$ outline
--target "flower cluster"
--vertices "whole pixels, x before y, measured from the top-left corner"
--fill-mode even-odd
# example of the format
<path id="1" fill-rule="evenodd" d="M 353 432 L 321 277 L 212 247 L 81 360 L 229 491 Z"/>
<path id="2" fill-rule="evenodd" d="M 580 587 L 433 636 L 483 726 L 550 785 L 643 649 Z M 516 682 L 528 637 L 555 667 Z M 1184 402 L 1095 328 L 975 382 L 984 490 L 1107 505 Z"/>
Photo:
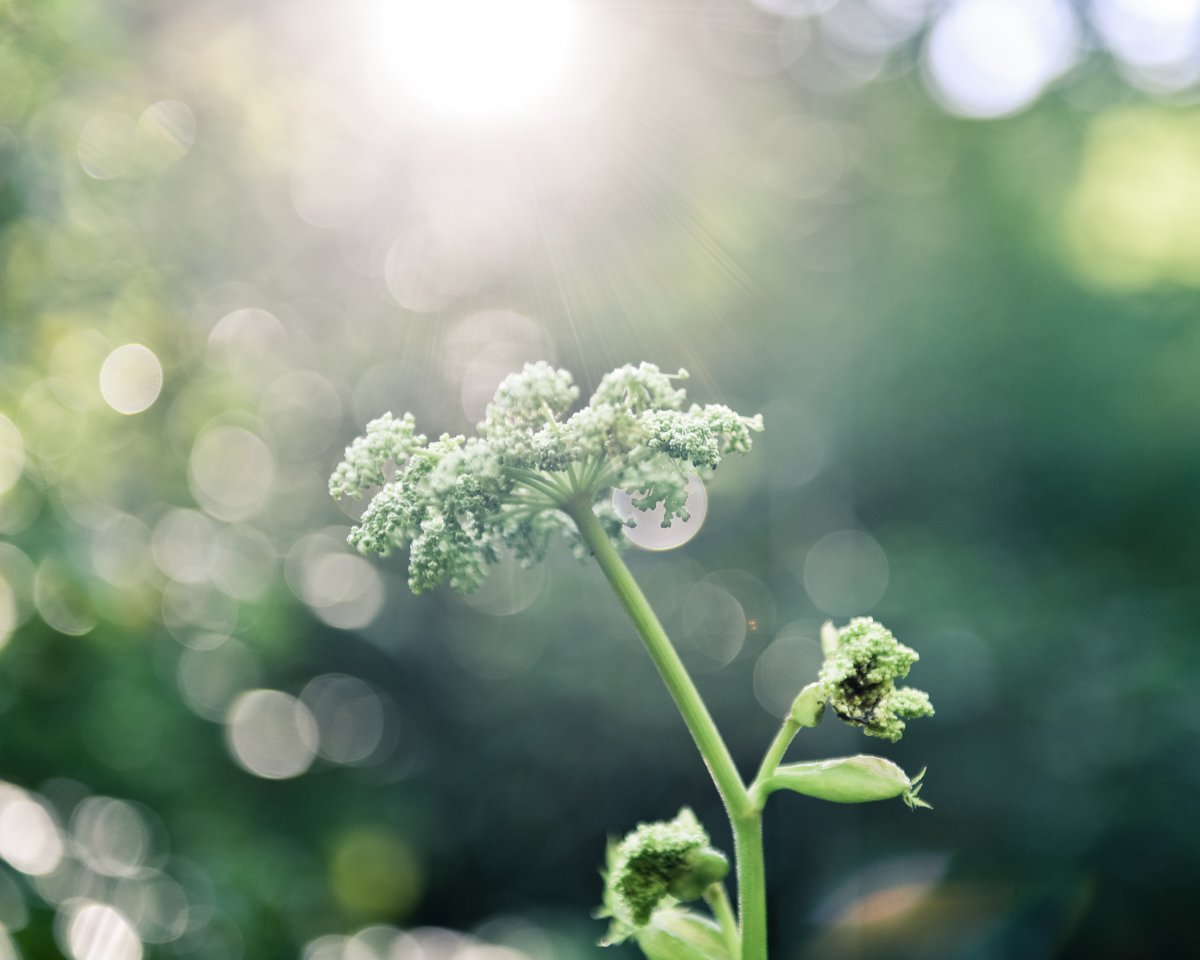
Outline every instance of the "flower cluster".
<path id="1" fill-rule="evenodd" d="M 579 544 L 569 510 L 592 508 L 615 543 L 620 544 L 621 521 L 609 501 L 596 499 L 610 487 L 626 490 L 640 511 L 664 506 L 664 526 L 676 518 L 686 520 L 687 473 L 708 476 L 726 454 L 749 452 L 752 432 L 762 430 L 761 417 L 745 418 L 722 405 L 684 407 L 686 392 L 674 385 L 687 374 L 667 375 L 651 364 L 627 365 L 605 375 L 585 408 L 569 413 L 580 393 L 569 373 L 540 361 L 503 380 L 474 438 L 444 435 L 432 443 L 416 432 L 412 415 L 397 419 L 388 414 L 368 424 L 366 434 L 352 443 L 330 481 L 331 495 L 359 497 L 378 487 L 349 540 L 362 551 L 385 555 L 395 548 L 410 548 L 410 587 L 418 593 L 445 582 L 466 593 L 482 582 L 487 565 L 508 554 L 531 563 L 543 558 L 554 536 L 561 533 Z"/>
<path id="2" fill-rule="evenodd" d="M 859 617 L 836 632 L 829 624 L 822 637 L 826 655 L 817 681 L 827 705 L 844 721 L 863 727 L 865 734 L 896 741 L 903 735 L 906 719 L 933 715 L 934 711 L 927 693 L 910 687 L 896 687 L 894 682 L 907 676 L 911 665 L 919 659 L 916 651 L 898 642 L 890 631 L 869 617 Z"/>
<path id="3" fill-rule="evenodd" d="M 661 905 L 668 906 L 676 902 L 698 899 L 711 884 L 721 881 L 729 871 L 728 859 L 721 852 L 711 847 L 708 835 L 691 810 L 685 806 L 672 821 L 641 824 L 610 851 L 605 900 L 613 922 L 608 942 L 616 942 L 628 933 L 649 923 L 652 915 Z"/>

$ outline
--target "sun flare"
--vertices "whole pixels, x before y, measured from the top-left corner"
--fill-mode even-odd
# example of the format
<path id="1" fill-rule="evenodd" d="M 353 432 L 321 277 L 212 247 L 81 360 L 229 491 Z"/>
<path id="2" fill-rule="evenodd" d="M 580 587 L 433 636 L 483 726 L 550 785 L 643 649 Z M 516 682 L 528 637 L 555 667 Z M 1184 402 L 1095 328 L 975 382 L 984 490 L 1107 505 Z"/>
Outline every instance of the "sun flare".
<path id="1" fill-rule="evenodd" d="M 579 10 L 572 0 L 399 0 L 378 5 L 378 18 L 371 29 L 378 59 L 418 107 L 442 119 L 475 123 L 526 118 L 538 112 L 560 92 L 574 58 L 579 31 Z"/>

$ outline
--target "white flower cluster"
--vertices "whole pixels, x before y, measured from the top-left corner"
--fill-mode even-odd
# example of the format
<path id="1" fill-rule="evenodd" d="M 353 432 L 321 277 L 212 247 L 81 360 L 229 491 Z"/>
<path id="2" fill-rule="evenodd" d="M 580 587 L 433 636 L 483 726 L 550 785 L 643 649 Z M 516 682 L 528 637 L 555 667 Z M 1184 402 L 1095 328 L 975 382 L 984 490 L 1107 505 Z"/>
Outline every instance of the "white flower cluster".
<path id="1" fill-rule="evenodd" d="M 420 593 L 446 581 L 464 593 L 480 585 L 487 565 L 508 552 L 529 563 L 543 558 L 554 535 L 563 534 L 579 543 L 568 509 L 586 506 L 594 510 L 614 542 L 621 545 L 621 522 L 602 493 L 613 486 L 630 493 L 638 510 L 664 505 L 664 525 L 686 516 L 687 471 L 707 476 L 727 453 L 748 453 L 753 432 L 762 430 L 761 416 L 746 418 L 721 405 L 683 407 L 687 395 L 672 382 L 686 378 L 686 371 L 667 376 L 652 364 L 628 365 L 606 374 L 585 408 L 569 413 L 580 392 L 568 372 L 539 361 L 504 379 L 478 427 L 478 438 L 444 436 L 431 443 L 416 431 L 411 414 L 397 420 L 388 414 L 368 424 L 366 435 L 355 440 L 329 482 L 331 495 L 357 497 L 379 486 L 349 541 L 363 551 L 387 555 L 394 548 L 410 548 L 410 587 Z"/>

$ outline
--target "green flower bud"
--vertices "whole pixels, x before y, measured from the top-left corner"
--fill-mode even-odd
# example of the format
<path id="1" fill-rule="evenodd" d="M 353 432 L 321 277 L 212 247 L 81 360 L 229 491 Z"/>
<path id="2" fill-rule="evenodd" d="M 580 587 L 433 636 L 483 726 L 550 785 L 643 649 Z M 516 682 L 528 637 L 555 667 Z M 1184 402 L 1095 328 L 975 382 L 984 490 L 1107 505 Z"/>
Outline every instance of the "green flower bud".
<path id="1" fill-rule="evenodd" d="M 863 727 L 866 734 L 894 741 L 900 739 L 905 728 L 905 719 L 932 715 L 934 711 L 925 692 L 912 688 L 896 688 L 895 681 L 906 676 L 912 664 L 919 659 L 916 651 L 898 642 L 889 630 L 868 617 L 853 619 L 850 624 L 835 633 L 828 622 L 822 629 L 822 644 L 826 657 L 818 677 L 828 704 L 840 718 L 849 723 Z"/>
<path id="2" fill-rule="evenodd" d="M 861 803 L 900 797 L 911 807 L 930 806 L 917 797 L 925 770 L 910 779 L 900 767 L 884 758 L 866 754 L 811 762 L 782 765 L 765 784 L 767 791 L 785 789 L 819 799 L 841 803 Z"/>
<path id="3" fill-rule="evenodd" d="M 682 868 L 671 878 L 667 891 L 669 895 L 680 901 L 689 901 L 701 898 L 709 886 L 724 879 L 730 870 L 728 858 L 720 851 L 710 847 L 693 849 L 684 855 Z"/>
<path id="4" fill-rule="evenodd" d="M 813 682 L 804 687 L 794 701 L 790 709 L 789 718 L 801 727 L 818 727 L 824 712 L 825 704 L 825 689 L 819 682 Z"/>
<path id="5" fill-rule="evenodd" d="M 708 886 L 723 879 L 730 869 L 726 856 L 710 846 L 708 836 L 690 809 L 685 807 L 673 821 L 642 824 L 622 841 L 611 854 L 605 899 L 611 912 L 634 928 L 644 927 L 666 897 L 677 901 L 699 898 Z"/>

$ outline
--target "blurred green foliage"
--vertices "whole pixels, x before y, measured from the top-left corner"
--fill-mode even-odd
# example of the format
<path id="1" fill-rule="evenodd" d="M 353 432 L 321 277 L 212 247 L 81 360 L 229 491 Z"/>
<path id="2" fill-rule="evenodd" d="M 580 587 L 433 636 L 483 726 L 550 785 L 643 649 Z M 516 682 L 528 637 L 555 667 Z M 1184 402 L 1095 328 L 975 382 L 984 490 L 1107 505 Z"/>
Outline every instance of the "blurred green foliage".
<path id="1" fill-rule="evenodd" d="M 343 547 L 352 518 L 327 500 L 324 480 L 360 424 L 390 408 L 436 431 L 469 431 L 502 375 L 540 358 L 575 369 L 586 391 L 603 372 L 630 360 L 692 370 L 694 397 L 766 415 L 754 456 L 719 471 L 701 535 L 677 552 L 631 558 L 744 765 L 754 762 L 794 692 L 815 676 L 819 621 L 870 612 L 922 654 L 913 676 L 939 711 L 895 751 L 905 770 L 926 767 L 930 816 L 787 799 L 767 814 L 775 957 L 1147 957 L 1190 941 L 1189 908 L 1200 890 L 1195 615 L 1200 594 L 1200 366 L 1197 112 L 1185 93 L 1145 93 L 1119 64 L 1092 50 L 1035 105 L 995 121 L 953 116 L 926 89 L 929 26 L 923 19 L 869 69 L 827 11 L 905 4 L 811 4 L 827 13 L 720 26 L 684 5 L 593 5 L 609 70 L 587 109 L 554 126 L 452 131 L 412 118 L 364 66 L 358 14 L 315 3 L 143 5 L 122 0 L 0 4 L 0 638 L 0 922 L 23 957 L 94 956 L 95 928 L 109 931 L 113 959 L 170 957 L 350 956 L 336 938 L 375 923 L 472 930 L 533 960 L 593 957 L 604 837 L 691 804 L 725 849 L 715 795 L 659 682 L 595 570 L 561 557 L 535 572 L 503 571 L 474 598 L 408 596 L 402 557 L 372 565 Z M 795 759 L 862 750 L 856 733 L 829 723 L 801 735 Z M 762 55 L 784 27 L 807 44 L 785 70 Z M 429 955 L 472 957 L 469 942 L 426 930 Z"/>

